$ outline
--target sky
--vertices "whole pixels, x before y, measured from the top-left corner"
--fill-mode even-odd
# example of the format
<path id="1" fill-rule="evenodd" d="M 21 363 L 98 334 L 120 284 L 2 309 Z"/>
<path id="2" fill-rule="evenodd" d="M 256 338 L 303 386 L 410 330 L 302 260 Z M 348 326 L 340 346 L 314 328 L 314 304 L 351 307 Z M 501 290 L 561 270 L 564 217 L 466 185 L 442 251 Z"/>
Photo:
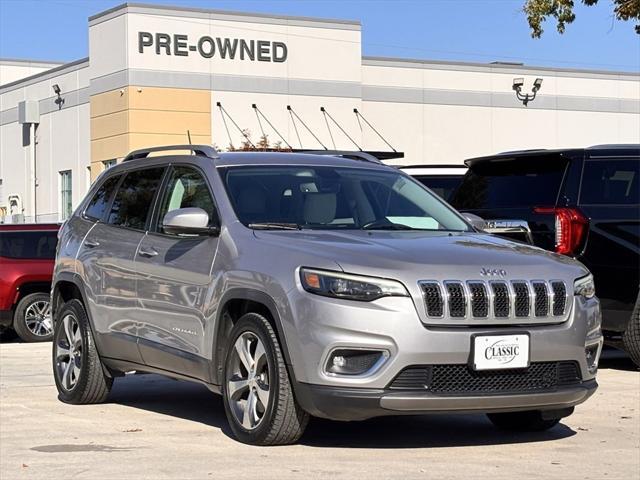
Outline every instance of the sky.
<path id="1" fill-rule="evenodd" d="M 621 22 L 614 19 L 610 0 L 601 0 L 596 6 L 586 7 L 576 0 L 576 20 L 568 26 L 564 35 L 557 34 L 553 22 L 547 22 L 542 39 L 532 39 L 522 8 L 524 0 L 242 0 L 231 1 L 178 0 L 154 0 L 147 3 L 253 12 L 357 20 L 362 23 L 362 55 L 479 62 L 487 63 L 494 61 L 522 62 L 528 65 L 640 72 L 640 35 L 634 33 L 633 22 Z M 88 56 L 88 17 L 122 3 L 125 0 L 0 0 L 0 57 L 60 61 L 71 61 Z"/>

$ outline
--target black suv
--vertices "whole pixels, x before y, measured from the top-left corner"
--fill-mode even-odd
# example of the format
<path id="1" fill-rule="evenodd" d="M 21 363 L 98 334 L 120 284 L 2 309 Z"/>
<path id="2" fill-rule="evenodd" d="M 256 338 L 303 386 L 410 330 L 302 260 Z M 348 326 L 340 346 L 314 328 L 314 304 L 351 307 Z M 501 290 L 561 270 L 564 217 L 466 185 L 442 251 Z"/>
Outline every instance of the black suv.
<path id="1" fill-rule="evenodd" d="M 608 344 L 625 348 L 636 364 L 640 366 L 640 309 L 639 305 L 640 263 L 640 145 L 601 145 L 588 148 L 555 150 L 534 150 L 507 152 L 492 156 L 470 159 L 465 162 L 469 169 L 460 186 L 450 199 L 450 203 L 460 211 L 473 213 L 487 220 L 487 231 L 518 240 L 579 259 L 592 271 L 603 310 L 603 328 Z"/>

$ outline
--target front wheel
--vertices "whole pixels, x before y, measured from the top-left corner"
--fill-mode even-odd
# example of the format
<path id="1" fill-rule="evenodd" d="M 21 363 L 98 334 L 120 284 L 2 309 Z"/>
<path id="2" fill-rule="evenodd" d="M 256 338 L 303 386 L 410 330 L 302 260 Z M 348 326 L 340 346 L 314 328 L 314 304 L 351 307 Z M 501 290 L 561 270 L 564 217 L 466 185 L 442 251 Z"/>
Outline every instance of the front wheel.
<path id="1" fill-rule="evenodd" d="M 623 342 L 625 351 L 629 354 L 636 367 L 640 368 L 640 294 L 637 300 L 636 305 L 626 329 L 623 335 Z"/>
<path id="2" fill-rule="evenodd" d="M 38 342 L 51 341 L 53 334 L 53 328 L 52 324 L 49 294 L 40 292 L 27 295 L 21 299 L 16 307 L 14 316 L 13 325 L 15 331 L 20 338 L 26 342 Z"/>
<path id="3" fill-rule="evenodd" d="M 240 318 L 232 330 L 227 348 L 224 372 L 223 397 L 226 414 L 232 430 L 237 438 L 244 443 L 256 445 L 282 445 L 296 442 L 303 433 L 308 421 L 308 414 L 301 409 L 294 397 L 290 380 L 277 337 L 271 325 L 264 316 L 254 313 L 248 313 Z"/>
<path id="4" fill-rule="evenodd" d="M 74 404 L 86 404 L 101 403 L 106 400 L 112 385 L 113 379 L 105 375 L 102 364 L 97 352 L 85 308 L 79 300 L 75 299 L 64 304 L 61 308 L 54 327 L 53 356 L 53 368 L 55 381 L 59 394 L 59 399 L 64 402 Z"/>
<path id="5" fill-rule="evenodd" d="M 545 418 L 541 411 L 524 411 L 522 412 L 514 412 L 486 414 L 490 421 L 498 428 L 504 430 L 524 432 L 538 432 L 551 429 L 559 423 L 560 418 Z"/>

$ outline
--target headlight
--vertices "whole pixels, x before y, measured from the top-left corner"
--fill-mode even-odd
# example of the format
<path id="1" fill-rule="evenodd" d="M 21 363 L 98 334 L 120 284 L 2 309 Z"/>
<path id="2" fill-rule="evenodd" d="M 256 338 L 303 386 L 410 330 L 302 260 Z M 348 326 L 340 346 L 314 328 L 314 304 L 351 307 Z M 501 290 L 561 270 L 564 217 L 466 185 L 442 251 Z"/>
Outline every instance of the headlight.
<path id="1" fill-rule="evenodd" d="M 303 288 L 308 292 L 323 296 L 361 301 L 372 301 L 387 296 L 410 296 L 402 284 L 392 280 L 348 274 L 337 272 L 300 268 L 300 276 Z"/>
<path id="2" fill-rule="evenodd" d="M 593 276 L 590 274 L 574 281 L 574 291 L 575 295 L 580 295 L 588 299 L 595 297 L 595 286 Z"/>

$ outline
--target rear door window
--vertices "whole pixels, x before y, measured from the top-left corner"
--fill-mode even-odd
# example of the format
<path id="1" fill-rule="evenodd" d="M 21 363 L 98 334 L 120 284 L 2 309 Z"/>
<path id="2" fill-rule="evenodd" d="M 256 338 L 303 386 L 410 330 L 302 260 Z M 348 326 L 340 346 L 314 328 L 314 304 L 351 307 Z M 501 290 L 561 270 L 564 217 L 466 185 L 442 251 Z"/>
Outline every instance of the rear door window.
<path id="1" fill-rule="evenodd" d="M 109 224 L 140 230 L 145 230 L 147 219 L 152 209 L 153 200 L 156 193 L 159 189 L 164 171 L 164 167 L 157 167 L 148 169 L 138 170 L 127 173 L 118 190 L 114 199 L 108 219 Z"/>
<path id="2" fill-rule="evenodd" d="M 95 220 L 102 220 L 104 216 L 107 207 L 114 191 L 121 177 L 119 176 L 112 177 L 103 182 L 103 183 L 98 189 L 85 209 L 85 216 L 90 219 Z"/>
<path id="3" fill-rule="evenodd" d="M 640 158 L 626 158 L 614 159 L 608 158 L 606 159 L 592 159 L 585 161 L 580 196 L 580 204 L 585 205 L 640 205 Z"/>
<path id="4" fill-rule="evenodd" d="M 476 164 L 468 171 L 460 186 L 451 199 L 452 205 L 459 209 L 484 209 L 511 208 L 535 206 L 552 206 L 556 204 L 568 160 L 558 155 L 548 155 L 546 156 L 523 157 L 494 161 L 489 161 Z"/>
<path id="5" fill-rule="evenodd" d="M 458 176 L 438 175 L 419 175 L 414 177 L 417 180 L 435 193 L 440 197 L 448 201 L 455 190 L 460 184 L 463 178 L 462 174 Z"/>
<path id="6" fill-rule="evenodd" d="M 25 231 L 17 232 L 0 232 L 0 257 L 16 259 L 41 259 L 54 260 L 56 253 L 57 235 L 57 231 Z"/>

